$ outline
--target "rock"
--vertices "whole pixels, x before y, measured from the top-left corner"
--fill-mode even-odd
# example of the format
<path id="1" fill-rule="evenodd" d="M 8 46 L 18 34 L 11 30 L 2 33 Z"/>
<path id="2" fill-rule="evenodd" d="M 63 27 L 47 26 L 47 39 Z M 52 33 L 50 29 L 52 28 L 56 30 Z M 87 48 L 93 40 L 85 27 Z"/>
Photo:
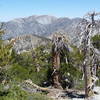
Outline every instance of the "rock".
<path id="1" fill-rule="evenodd" d="M 26 52 L 35 48 L 41 45 L 48 45 L 46 44 L 50 43 L 51 40 L 46 38 L 35 35 L 25 35 L 21 36 L 14 38 L 11 39 L 15 39 L 15 42 L 13 46 L 13 49 L 19 54 L 22 52 Z"/>

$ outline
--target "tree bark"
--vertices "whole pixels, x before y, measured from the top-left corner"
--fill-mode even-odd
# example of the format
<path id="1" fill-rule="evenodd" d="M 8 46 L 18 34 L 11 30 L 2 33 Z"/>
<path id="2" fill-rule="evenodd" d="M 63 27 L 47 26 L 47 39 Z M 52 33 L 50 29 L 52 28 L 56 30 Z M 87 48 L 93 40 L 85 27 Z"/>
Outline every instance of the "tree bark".
<path id="1" fill-rule="evenodd" d="M 53 65 L 53 70 L 52 77 L 53 87 L 56 88 L 62 89 L 62 87 L 60 81 L 60 71 L 59 73 L 60 65 L 60 53 L 56 52 L 58 53 L 53 53 L 53 63 L 52 67 Z"/>

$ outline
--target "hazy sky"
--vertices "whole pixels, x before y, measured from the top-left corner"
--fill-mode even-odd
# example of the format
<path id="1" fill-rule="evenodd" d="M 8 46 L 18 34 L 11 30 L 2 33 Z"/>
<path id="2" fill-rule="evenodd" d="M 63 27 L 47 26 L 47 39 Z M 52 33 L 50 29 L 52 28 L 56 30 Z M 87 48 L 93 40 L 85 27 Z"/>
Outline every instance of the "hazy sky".
<path id="1" fill-rule="evenodd" d="M 33 15 L 50 15 L 60 17 L 66 17 L 64 16 L 72 18 L 75 17 L 81 17 L 86 13 L 89 11 L 95 10 L 96 11 L 100 11 L 100 0 L 0 0 L 0 21 L 6 21 L 16 18 L 21 17 L 25 17 Z"/>

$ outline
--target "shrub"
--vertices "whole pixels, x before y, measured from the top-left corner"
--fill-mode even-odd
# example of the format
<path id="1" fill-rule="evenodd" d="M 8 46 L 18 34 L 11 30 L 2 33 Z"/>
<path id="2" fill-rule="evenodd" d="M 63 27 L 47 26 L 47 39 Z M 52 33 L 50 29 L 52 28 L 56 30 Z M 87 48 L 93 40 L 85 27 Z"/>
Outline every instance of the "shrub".
<path id="1" fill-rule="evenodd" d="M 92 42 L 94 47 L 100 50 L 100 35 L 96 35 L 92 37 Z"/>

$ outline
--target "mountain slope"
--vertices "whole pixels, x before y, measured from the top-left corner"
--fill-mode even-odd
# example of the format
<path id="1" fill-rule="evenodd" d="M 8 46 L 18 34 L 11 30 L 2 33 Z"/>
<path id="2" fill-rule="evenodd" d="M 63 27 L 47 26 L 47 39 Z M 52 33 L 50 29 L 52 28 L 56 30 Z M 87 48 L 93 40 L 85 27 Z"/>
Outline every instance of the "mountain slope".
<path id="1" fill-rule="evenodd" d="M 11 20 L 12 21 L 4 22 L 3 30 L 4 29 L 5 29 L 5 33 L 6 33 L 4 36 L 5 39 L 10 39 L 8 38 L 16 37 L 20 35 L 27 34 L 34 34 L 40 36 L 47 37 L 51 35 L 53 33 L 57 31 L 63 30 L 72 41 L 74 37 L 75 38 L 76 38 L 78 33 L 77 32 L 76 26 L 78 25 L 81 20 L 81 18 L 70 19 L 66 17 L 64 18 L 57 18 L 53 16 L 44 15 L 40 16 L 39 16 L 33 15 L 35 16 L 31 16 L 26 18 L 22 18 Z"/>
<path id="2" fill-rule="evenodd" d="M 19 54 L 22 52 L 29 51 L 41 45 L 49 45 L 47 44 L 51 42 L 51 40 L 49 39 L 38 36 L 34 35 L 21 35 L 23 36 L 19 36 L 17 37 L 12 39 L 11 41 L 15 39 L 17 41 L 14 42 L 13 49 Z"/>

